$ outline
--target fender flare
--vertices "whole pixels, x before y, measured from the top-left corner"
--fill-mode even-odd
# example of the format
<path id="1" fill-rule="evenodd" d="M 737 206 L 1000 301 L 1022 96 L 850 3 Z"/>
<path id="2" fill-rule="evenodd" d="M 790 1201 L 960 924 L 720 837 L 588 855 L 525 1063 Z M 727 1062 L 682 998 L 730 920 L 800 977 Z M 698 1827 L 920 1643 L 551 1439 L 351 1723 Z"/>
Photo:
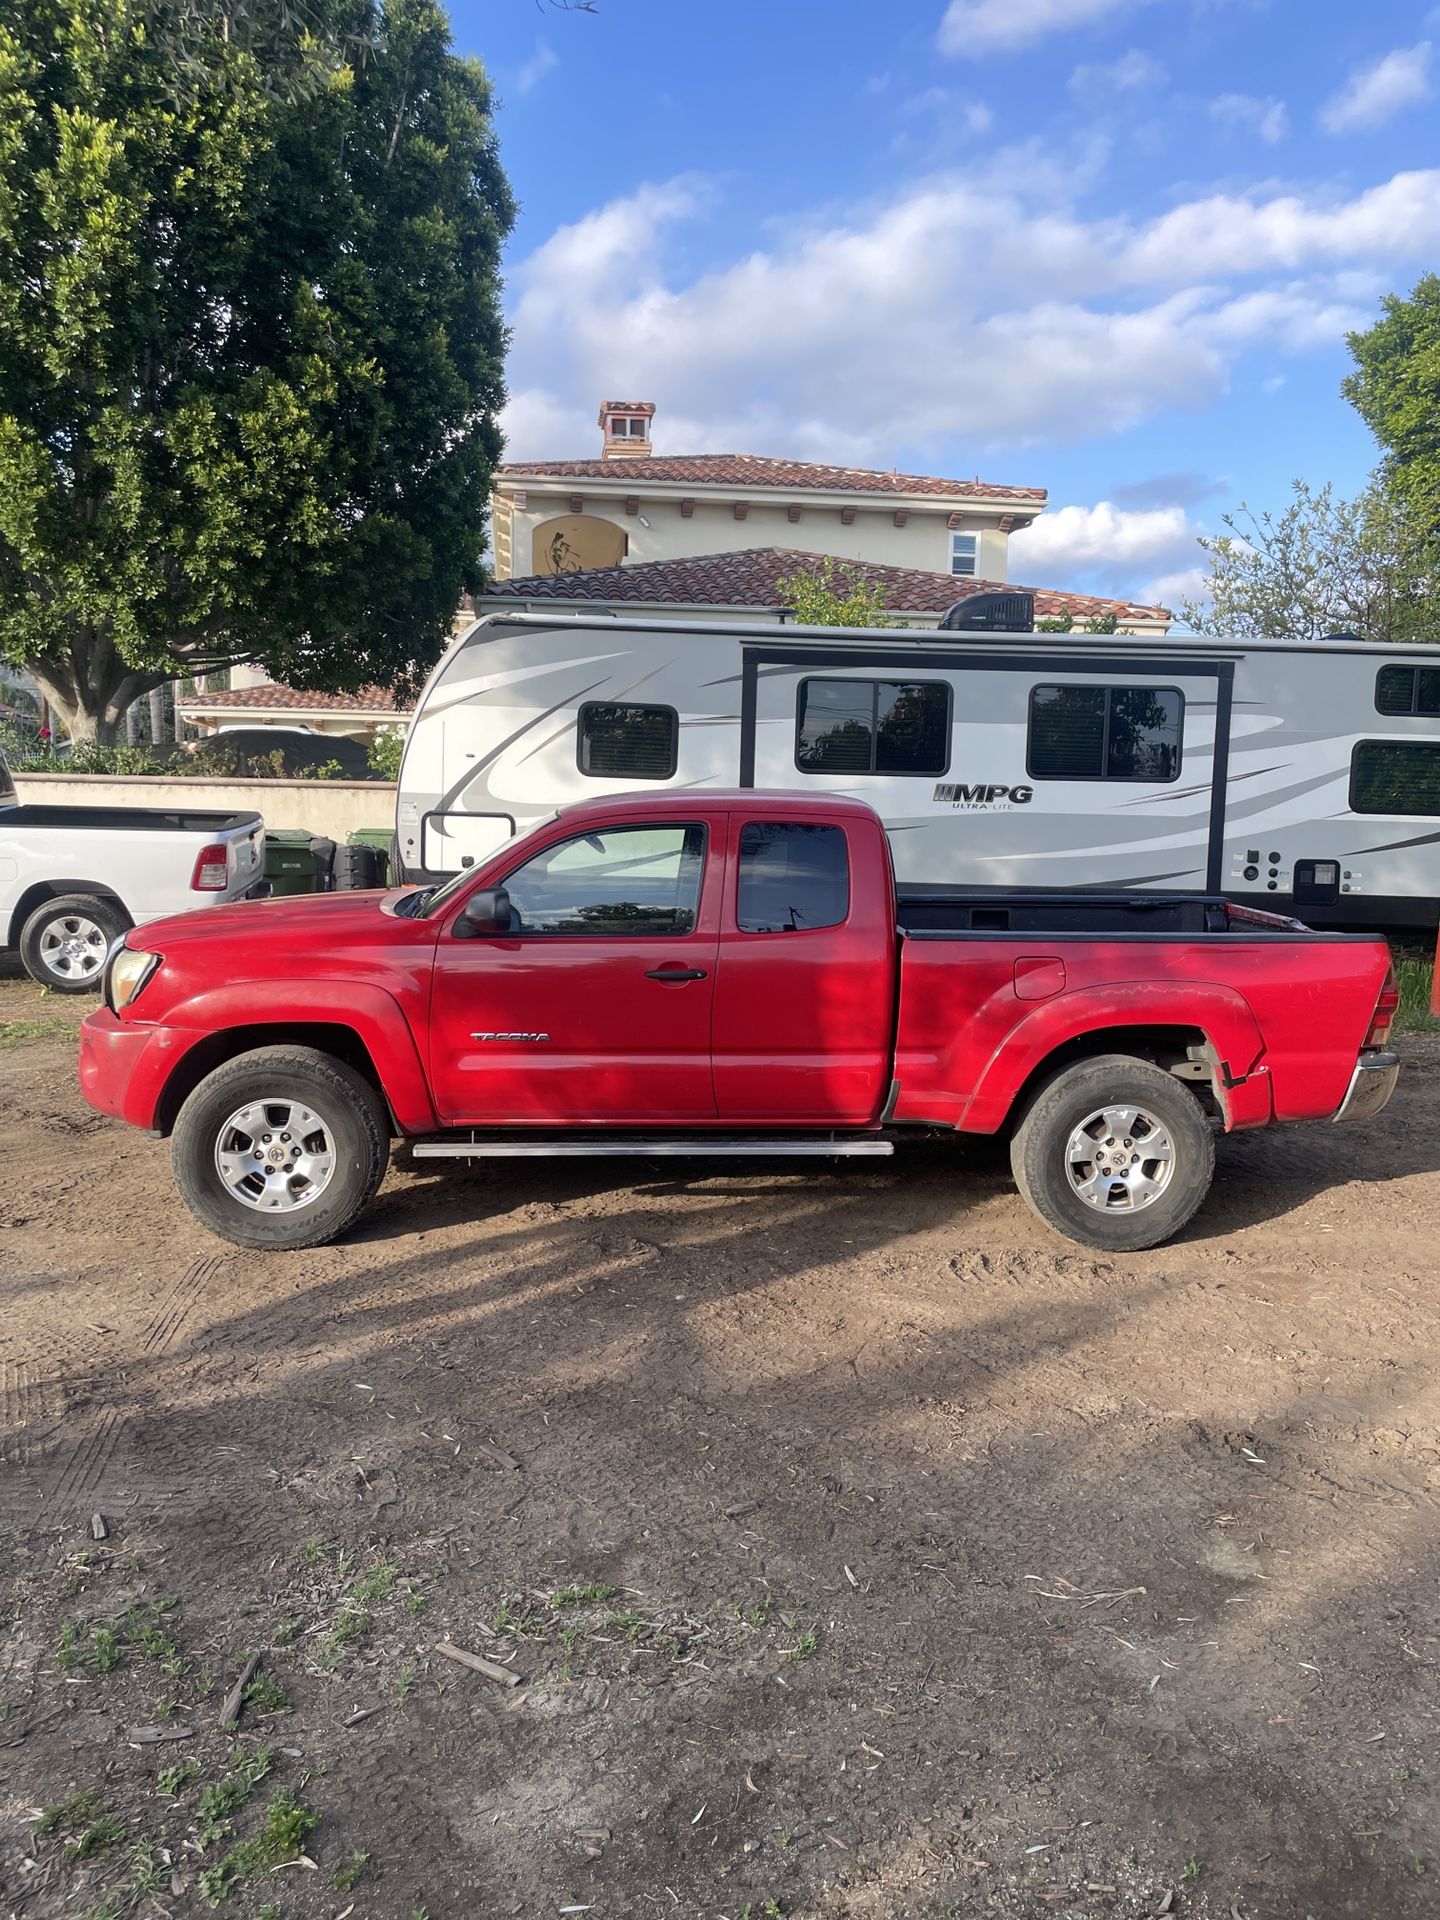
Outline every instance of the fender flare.
<path id="1" fill-rule="evenodd" d="M 1039 1004 L 1002 1038 L 984 1067 L 958 1124 L 968 1131 L 994 1132 L 1005 1124 L 1025 1086 L 1063 1046 L 1113 1029 L 1186 1028 L 1202 1031 L 1215 1057 L 1215 1095 L 1228 1130 L 1263 1124 L 1271 1116 L 1271 1093 L 1262 1061 L 1266 1046 L 1252 1007 L 1238 990 L 1207 981 L 1168 980 L 1128 982 L 1119 991 L 1113 986 L 1086 988 Z"/>
<path id="2" fill-rule="evenodd" d="M 310 1023 L 352 1031 L 364 1048 L 402 1134 L 432 1132 L 437 1124 L 425 1072 L 415 1037 L 399 1002 L 384 988 L 352 980 L 281 980 L 238 982 L 200 993 L 168 1010 L 163 1023 L 168 1031 L 193 1035 L 193 1043 L 173 1057 L 166 1083 L 199 1043 L 217 1034 L 248 1027 L 302 1027 Z"/>

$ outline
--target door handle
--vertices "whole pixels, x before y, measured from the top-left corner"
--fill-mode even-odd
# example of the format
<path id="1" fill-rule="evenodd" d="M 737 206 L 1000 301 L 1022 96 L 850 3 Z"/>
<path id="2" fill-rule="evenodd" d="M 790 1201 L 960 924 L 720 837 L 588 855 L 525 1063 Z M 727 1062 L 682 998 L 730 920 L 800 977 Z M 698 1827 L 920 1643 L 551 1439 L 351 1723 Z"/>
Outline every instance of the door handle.
<path id="1" fill-rule="evenodd" d="M 672 968 L 649 969 L 644 977 L 666 984 L 679 984 L 697 980 L 702 980 L 708 977 L 706 969 L 694 969 Z"/>

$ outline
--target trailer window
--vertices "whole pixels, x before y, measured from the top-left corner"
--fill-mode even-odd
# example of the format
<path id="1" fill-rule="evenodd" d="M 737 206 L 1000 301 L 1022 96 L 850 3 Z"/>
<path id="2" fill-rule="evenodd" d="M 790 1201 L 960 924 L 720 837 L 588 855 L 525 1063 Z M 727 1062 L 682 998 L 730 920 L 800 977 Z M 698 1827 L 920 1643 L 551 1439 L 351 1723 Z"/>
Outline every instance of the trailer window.
<path id="1" fill-rule="evenodd" d="M 801 771 L 813 773 L 848 772 L 901 775 L 925 775 L 945 772 L 949 761 L 951 690 L 948 683 L 813 678 L 802 681 L 798 694 L 796 764 Z"/>
<path id="2" fill-rule="evenodd" d="M 1178 689 L 1065 685 L 1040 685 L 1031 691 L 1027 767 L 1031 779 L 1168 782 L 1177 779 L 1180 770 L 1184 700 Z"/>
<path id="3" fill-rule="evenodd" d="M 678 712 L 669 706 L 591 702 L 579 708 L 577 756 L 580 772 L 593 777 L 664 780 L 673 777 L 678 763 Z"/>
<path id="4" fill-rule="evenodd" d="M 1376 678 L 1375 703 L 1377 712 L 1386 715 L 1417 715 L 1440 716 L 1440 668 L 1392 665 L 1381 668 Z"/>
<path id="5" fill-rule="evenodd" d="M 793 822 L 748 822 L 741 833 L 736 923 L 742 931 L 761 933 L 812 931 L 844 923 L 849 911 L 849 872 L 846 836 L 839 827 Z"/>
<path id="6" fill-rule="evenodd" d="M 1424 816 L 1440 816 L 1440 743 L 1428 741 L 1358 741 L 1351 756 L 1350 809 L 1356 813 Z"/>

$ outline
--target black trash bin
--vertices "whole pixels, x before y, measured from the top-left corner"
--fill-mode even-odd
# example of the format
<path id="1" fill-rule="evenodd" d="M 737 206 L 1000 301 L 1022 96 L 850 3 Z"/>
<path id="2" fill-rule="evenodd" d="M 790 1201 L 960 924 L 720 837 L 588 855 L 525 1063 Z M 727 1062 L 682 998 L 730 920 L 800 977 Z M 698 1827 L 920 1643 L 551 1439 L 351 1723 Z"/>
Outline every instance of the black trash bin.
<path id="1" fill-rule="evenodd" d="M 315 891 L 330 891 L 334 885 L 334 868 L 337 851 L 336 841 L 323 836 L 312 836 L 309 842 L 310 851 L 314 862 Z"/>
<path id="2" fill-rule="evenodd" d="M 333 886 L 335 890 L 353 890 L 374 889 L 379 883 L 377 876 L 379 856 L 374 846 L 353 843 L 336 847 L 333 859 Z"/>

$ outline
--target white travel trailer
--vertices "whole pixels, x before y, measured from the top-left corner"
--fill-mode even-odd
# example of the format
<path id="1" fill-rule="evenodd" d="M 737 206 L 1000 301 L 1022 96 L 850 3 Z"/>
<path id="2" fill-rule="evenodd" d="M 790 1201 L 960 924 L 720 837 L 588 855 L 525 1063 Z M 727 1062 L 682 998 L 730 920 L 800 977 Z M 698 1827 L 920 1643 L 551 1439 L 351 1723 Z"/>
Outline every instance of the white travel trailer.
<path id="1" fill-rule="evenodd" d="M 400 776 L 396 854 L 406 878 L 433 882 L 472 864 L 559 807 L 583 798 L 642 787 L 756 786 L 854 795 L 874 805 L 889 829 L 899 880 L 908 889 L 1208 892 L 1326 924 L 1435 926 L 1440 895 L 1440 654 L 1337 638 L 1316 643 L 954 630 L 866 630 L 506 612 L 479 619 L 452 647 L 427 682 L 410 731 Z"/>

